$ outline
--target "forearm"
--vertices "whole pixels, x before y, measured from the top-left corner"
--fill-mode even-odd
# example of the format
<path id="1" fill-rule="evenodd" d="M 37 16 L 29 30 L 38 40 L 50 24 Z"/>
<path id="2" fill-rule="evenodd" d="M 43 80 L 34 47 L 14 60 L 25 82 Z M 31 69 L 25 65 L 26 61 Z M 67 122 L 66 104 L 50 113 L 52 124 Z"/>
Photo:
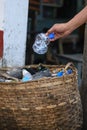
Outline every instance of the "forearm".
<path id="1" fill-rule="evenodd" d="M 71 29 L 71 32 L 83 24 L 87 22 L 87 6 L 83 9 L 76 15 L 68 22 L 67 23 L 68 28 Z"/>

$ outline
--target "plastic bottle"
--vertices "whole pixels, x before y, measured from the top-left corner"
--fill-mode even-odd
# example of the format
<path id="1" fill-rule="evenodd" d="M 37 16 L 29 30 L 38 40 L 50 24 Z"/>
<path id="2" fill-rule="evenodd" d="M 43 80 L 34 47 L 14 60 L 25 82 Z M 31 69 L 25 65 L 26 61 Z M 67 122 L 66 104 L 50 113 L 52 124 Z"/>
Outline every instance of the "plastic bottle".
<path id="1" fill-rule="evenodd" d="M 50 43 L 50 39 L 53 39 L 55 37 L 54 33 L 52 33 L 47 36 L 46 37 L 45 33 L 41 33 L 37 35 L 34 43 L 32 47 L 35 53 L 36 52 L 38 54 L 45 54 L 47 52 L 49 43 Z"/>
<path id="2" fill-rule="evenodd" d="M 68 71 L 67 69 L 65 73 L 64 70 L 59 71 L 59 72 L 52 74 L 52 76 L 62 77 L 63 75 L 67 75 L 72 74 L 73 70 L 72 72 L 72 69 L 68 69 Z"/>
<path id="3" fill-rule="evenodd" d="M 22 70 L 23 75 L 22 82 L 26 82 L 32 80 L 33 78 L 30 72 L 29 72 L 25 69 Z"/>
<path id="4" fill-rule="evenodd" d="M 45 77 L 51 77 L 51 73 L 49 69 L 45 69 L 45 70 L 38 71 L 37 73 L 33 75 L 33 80 L 35 80 Z"/>
<path id="5" fill-rule="evenodd" d="M 6 72 L 7 74 L 13 77 L 20 79 L 22 78 L 22 69 L 18 68 L 13 68 L 15 69 L 7 70 Z"/>

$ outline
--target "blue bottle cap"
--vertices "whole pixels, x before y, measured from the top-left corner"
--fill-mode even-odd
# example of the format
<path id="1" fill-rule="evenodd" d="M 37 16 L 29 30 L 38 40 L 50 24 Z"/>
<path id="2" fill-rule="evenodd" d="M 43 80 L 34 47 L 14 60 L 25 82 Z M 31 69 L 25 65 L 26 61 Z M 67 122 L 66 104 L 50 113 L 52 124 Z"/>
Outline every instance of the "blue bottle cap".
<path id="1" fill-rule="evenodd" d="M 72 69 L 68 69 L 66 73 L 69 74 L 71 74 L 72 73 Z"/>
<path id="2" fill-rule="evenodd" d="M 59 77 L 63 76 L 64 72 L 62 71 L 61 71 L 57 73 L 58 78 Z"/>
<path id="3" fill-rule="evenodd" d="M 51 33 L 48 35 L 49 39 L 53 39 L 55 36 L 55 34 L 53 33 Z"/>

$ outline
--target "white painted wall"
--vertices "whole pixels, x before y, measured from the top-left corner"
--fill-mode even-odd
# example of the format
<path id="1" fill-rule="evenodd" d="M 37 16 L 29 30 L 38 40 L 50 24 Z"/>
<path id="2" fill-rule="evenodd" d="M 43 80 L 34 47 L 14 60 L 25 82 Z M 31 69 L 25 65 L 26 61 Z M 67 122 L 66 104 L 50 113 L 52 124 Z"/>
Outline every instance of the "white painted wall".
<path id="1" fill-rule="evenodd" d="M 8 67 L 21 66 L 25 65 L 25 59 L 26 43 L 27 26 L 28 12 L 28 4 L 29 0 L 4 0 L 5 1 L 4 4 L 4 48 L 3 52 L 4 50 L 3 61 L 3 66 Z M 0 2 L 3 1 L 3 0 L 0 0 Z M 0 5 L 1 7 L 1 2 Z M 1 8 L 0 10 L 1 12 Z"/>
<path id="2" fill-rule="evenodd" d="M 3 5 L 4 1 L 5 0 L 0 0 L 0 30 L 3 30 L 4 16 L 4 3 Z"/>

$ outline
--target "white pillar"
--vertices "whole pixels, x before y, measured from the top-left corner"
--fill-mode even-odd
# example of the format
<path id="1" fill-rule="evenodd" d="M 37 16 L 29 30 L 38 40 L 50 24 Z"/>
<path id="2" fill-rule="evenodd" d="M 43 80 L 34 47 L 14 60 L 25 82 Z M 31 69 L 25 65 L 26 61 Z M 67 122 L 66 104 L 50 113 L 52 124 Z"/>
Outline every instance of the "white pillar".
<path id="1" fill-rule="evenodd" d="M 0 0 L 0 4 L 1 6 L 1 1 L 3 1 L 4 7 L 4 43 L 3 56 L 3 60 L 2 62 L 3 66 L 8 67 L 21 66 L 25 65 L 25 60 L 26 44 L 27 28 L 28 12 L 28 4 L 29 0 Z M 0 15 L 1 13 L 1 7 L 0 9 Z"/>

